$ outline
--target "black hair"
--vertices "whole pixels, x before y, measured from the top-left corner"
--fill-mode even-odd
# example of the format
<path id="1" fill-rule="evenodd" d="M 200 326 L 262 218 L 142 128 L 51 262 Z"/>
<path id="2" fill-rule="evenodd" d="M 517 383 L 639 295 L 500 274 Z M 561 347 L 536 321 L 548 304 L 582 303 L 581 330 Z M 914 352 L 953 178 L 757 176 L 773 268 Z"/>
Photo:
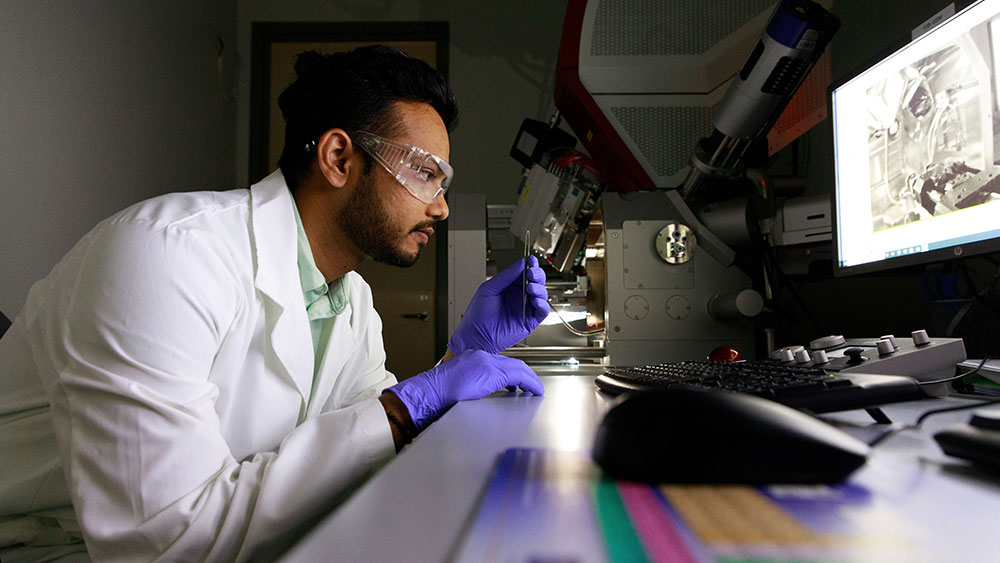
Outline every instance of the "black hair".
<path id="1" fill-rule="evenodd" d="M 426 63 L 382 44 L 326 55 L 311 51 L 304 52 L 295 57 L 296 80 L 279 95 L 278 104 L 286 122 L 285 145 L 278 162 L 290 188 L 294 190 L 308 174 L 315 154 L 306 146 L 331 128 L 341 128 L 349 133 L 362 130 L 386 137 L 398 132 L 401 120 L 392 107 L 397 100 L 427 103 L 436 110 L 449 131 L 458 123 L 458 109 L 454 95 L 443 76 Z M 372 159 L 362 151 L 366 171 L 371 168 Z"/>

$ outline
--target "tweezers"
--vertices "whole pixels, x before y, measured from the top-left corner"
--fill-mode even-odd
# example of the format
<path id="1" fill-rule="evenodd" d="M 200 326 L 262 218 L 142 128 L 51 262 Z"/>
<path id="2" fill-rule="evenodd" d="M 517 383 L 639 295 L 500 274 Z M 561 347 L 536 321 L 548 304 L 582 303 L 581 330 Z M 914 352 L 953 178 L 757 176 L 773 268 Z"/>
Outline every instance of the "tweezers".
<path id="1" fill-rule="evenodd" d="M 526 230 L 524 240 L 525 243 L 523 256 L 524 260 L 524 266 L 522 282 L 522 323 L 526 323 L 527 282 L 527 275 L 529 251 L 531 245 L 530 240 L 530 230 Z"/>

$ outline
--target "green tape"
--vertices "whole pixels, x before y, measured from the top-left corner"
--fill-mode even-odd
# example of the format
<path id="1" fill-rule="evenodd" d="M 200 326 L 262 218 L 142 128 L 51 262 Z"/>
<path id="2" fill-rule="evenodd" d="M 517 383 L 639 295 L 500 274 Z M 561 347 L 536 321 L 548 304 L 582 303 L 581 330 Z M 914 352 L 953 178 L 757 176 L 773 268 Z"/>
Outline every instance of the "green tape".
<path id="1" fill-rule="evenodd" d="M 637 536 L 614 481 L 603 475 L 599 482 L 592 485 L 592 492 L 595 502 L 596 510 L 609 560 L 613 563 L 647 562 L 648 560 L 640 540 Z"/>

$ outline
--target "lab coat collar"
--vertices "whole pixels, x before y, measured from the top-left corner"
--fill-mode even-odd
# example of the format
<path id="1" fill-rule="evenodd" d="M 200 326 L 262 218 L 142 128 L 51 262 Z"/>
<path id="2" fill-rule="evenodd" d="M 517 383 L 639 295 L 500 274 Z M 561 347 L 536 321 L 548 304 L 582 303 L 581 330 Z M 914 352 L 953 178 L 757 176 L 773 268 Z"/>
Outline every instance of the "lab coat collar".
<path id="1" fill-rule="evenodd" d="M 279 169 L 251 187 L 251 218 L 255 256 L 255 286 L 273 305 L 267 308 L 266 326 L 270 331 L 273 350 L 302 397 L 304 403 L 308 403 L 312 385 L 314 354 L 308 320 L 298 275 L 296 231 L 292 196 Z"/>

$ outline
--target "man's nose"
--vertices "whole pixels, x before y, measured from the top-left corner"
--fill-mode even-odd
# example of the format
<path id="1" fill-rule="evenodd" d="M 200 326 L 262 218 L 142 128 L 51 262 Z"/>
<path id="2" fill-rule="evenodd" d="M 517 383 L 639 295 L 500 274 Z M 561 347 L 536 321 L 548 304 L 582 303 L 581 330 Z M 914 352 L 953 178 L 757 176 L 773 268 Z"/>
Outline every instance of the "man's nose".
<path id="1" fill-rule="evenodd" d="M 448 217 L 449 213 L 449 209 L 443 193 L 436 198 L 434 200 L 428 207 L 427 214 L 437 221 L 442 221 Z"/>

